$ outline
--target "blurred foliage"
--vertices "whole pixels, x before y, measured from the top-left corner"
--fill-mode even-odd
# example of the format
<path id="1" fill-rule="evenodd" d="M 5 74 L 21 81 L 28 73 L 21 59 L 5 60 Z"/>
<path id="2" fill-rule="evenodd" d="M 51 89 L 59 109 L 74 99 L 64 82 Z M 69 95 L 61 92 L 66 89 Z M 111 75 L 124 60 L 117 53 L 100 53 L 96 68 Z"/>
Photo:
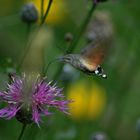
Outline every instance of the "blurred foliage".
<path id="1" fill-rule="evenodd" d="M 76 107 L 71 107 L 72 116 L 66 116 L 57 112 L 54 116 L 44 119 L 44 123 L 42 124 L 40 129 L 33 124 L 27 128 L 23 139 L 36 140 L 40 139 L 41 140 L 47 139 L 52 140 L 84 140 L 91 139 L 92 135 L 98 132 L 103 132 L 108 136 L 110 140 L 135 140 L 139 139 L 139 131 L 136 131 L 137 121 L 140 116 L 140 111 L 139 107 L 140 99 L 140 89 L 139 85 L 140 81 L 140 67 L 139 63 L 140 59 L 140 28 L 139 30 L 140 20 L 139 16 L 140 10 L 139 6 L 140 2 L 139 0 L 130 1 L 132 0 L 122 0 L 124 1 L 117 0 L 111 1 L 102 4 L 95 10 L 109 12 L 113 23 L 115 35 L 113 40 L 114 44 L 107 59 L 104 61 L 104 68 L 108 75 L 108 79 L 104 80 L 98 77 L 89 77 L 81 72 L 79 79 L 74 81 L 68 81 L 67 86 L 64 90 L 65 94 L 70 98 L 74 98 L 73 106 L 76 105 Z M 71 32 L 74 37 L 87 12 L 88 6 L 88 1 L 84 0 L 59 0 L 54 0 L 54 4 L 45 25 L 35 40 L 33 40 L 32 46 L 24 62 L 23 69 L 29 71 L 41 71 L 43 65 L 48 63 L 52 60 L 61 55 L 69 45 L 65 40 L 64 37 L 67 32 Z M 26 24 L 22 23 L 20 17 L 20 9 L 26 2 L 30 2 L 32 1 L 19 0 L 21 1 L 13 0 L 7 0 L 3 1 L 1 0 L 0 5 L 0 78 L 1 76 L 0 85 L 1 90 L 5 88 L 4 85 L 8 81 L 7 74 L 8 70 L 14 69 L 19 62 L 22 55 L 25 49 L 27 38 L 32 38 L 38 23 L 35 24 L 31 27 L 30 36 Z M 14 119 L 9 121 L 0 119 L 0 140 L 15 140 L 18 136 L 22 125 Z M 52 80 L 53 76 L 57 70 L 59 63 L 51 64 L 51 67 L 48 71 L 48 78 Z M 83 37 L 76 49 L 77 52 L 85 45 L 86 39 Z M 40 7 L 40 0 L 34 0 L 34 1 L 38 8 Z M 62 86 L 65 85 L 60 78 L 57 82 Z M 45 57 L 41 55 L 45 53 Z"/>

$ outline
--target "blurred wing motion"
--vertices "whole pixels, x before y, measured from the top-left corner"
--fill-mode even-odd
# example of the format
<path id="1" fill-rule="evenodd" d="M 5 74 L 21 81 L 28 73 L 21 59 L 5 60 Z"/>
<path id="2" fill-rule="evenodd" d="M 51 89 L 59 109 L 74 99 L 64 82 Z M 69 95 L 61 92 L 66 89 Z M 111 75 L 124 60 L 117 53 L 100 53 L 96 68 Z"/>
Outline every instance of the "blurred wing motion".
<path id="1" fill-rule="evenodd" d="M 107 47 L 106 49 L 105 45 L 100 42 L 96 43 L 98 42 L 94 43 L 89 44 L 86 48 L 84 48 L 81 52 L 81 58 L 82 56 L 83 60 L 85 60 L 85 63 L 88 63 L 86 64 L 92 67 L 91 69 L 95 70 L 98 65 L 102 64 L 103 61 L 106 53 Z"/>
<path id="2" fill-rule="evenodd" d="M 88 42 L 88 46 L 86 48 L 82 49 L 81 54 L 82 57 L 85 63 L 85 65 L 90 66 L 88 67 L 92 70 L 95 69 L 102 64 L 104 59 L 107 54 L 107 53 L 112 45 L 113 29 L 112 24 L 110 20 L 110 14 L 104 11 L 105 12 L 98 12 L 94 14 L 96 14 L 93 21 L 91 21 L 87 29 L 86 37 Z"/>

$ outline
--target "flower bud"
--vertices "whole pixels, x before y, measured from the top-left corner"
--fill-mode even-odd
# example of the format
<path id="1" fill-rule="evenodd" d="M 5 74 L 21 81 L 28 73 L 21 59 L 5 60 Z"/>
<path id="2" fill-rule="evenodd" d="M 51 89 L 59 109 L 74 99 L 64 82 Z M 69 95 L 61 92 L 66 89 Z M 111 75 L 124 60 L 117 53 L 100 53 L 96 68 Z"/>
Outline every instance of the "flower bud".
<path id="1" fill-rule="evenodd" d="M 35 23 L 38 19 L 38 12 L 34 4 L 33 3 L 29 3 L 25 5 L 24 5 L 21 10 L 21 17 L 23 22 L 30 24 L 31 23 Z"/>
<path id="2" fill-rule="evenodd" d="M 71 42 L 73 39 L 73 35 L 70 33 L 66 33 L 65 35 L 65 39 L 67 42 Z"/>

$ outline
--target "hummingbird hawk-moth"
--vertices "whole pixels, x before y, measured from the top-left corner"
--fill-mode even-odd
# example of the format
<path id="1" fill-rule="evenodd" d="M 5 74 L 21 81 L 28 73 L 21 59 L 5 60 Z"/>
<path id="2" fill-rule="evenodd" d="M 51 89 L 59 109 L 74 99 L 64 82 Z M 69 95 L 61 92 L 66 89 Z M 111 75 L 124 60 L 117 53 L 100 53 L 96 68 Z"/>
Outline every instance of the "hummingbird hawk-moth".
<path id="1" fill-rule="evenodd" d="M 101 44 L 96 44 L 94 47 L 94 44 L 89 44 L 88 46 L 81 51 L 81 53 L 77 54 L 69 54 L 65 55 L 60 58 L 60 61 L 65 62 L 70 64 L 74 67 L 84 72 L 84 73 L 91 74 L 93 73 L 100 76 L 104 78 L 108 78 L 107 77 L 100 65 L 102 63 L 104 56 L 104 49 L 99 45 Z"/>
<path id="2" fill-rule="evenodd" d="M 95 19 L 91 24 L 89 28 L 88 29 L 89 31 L 87 35 L 88 36 L 90 37 L 90 41 L 88 44 L 80 53 L 76 54 L 68 54 L 61 57 L 60 60 L 61 62 L 65 62 L 70 64 L 74 67 L 88 74 L 94 74 L 102 77 L 103 78 L 107 78 L 107 76 L 104 72 L 100 65 L 101 65 L 103 61 L 105 56 L 108 49 L 111 45 L 112 33 L 112 27 L 110 23 L 109 21 L 108 23 L 108 16 L 103 14 L 98 14 Z"/>

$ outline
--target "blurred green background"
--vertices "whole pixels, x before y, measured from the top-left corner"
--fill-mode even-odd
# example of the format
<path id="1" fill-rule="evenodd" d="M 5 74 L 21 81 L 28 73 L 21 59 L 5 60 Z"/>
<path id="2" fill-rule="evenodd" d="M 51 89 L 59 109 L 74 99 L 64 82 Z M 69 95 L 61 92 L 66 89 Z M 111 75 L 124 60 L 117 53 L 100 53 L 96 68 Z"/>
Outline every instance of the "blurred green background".
<path id="1" fill-rule="evenodd" d="M 140 86 L 139 88 L 140 78 L 140 29 L 139 27 L 140 23 L 140 7 L 139 9 L 140 1 L 138 0 L 122 0 L 109 0 L 108 2 L 102 3 L 97 7 L 96 11 L 103 11 L 109 12 L 114 31 L 113 48 L 112 48 L 108 57 L 104 62 L 103 66 L 108 76 L 107 81 L 98 77 L 90 77 L 74 69 L 72 76 L 67 73 L 63 73 L 66 75 L 60 75 L 60 78 L 57 82 L 60 87 L 64 87 L 64 92 L 68 98 L 72 98 L 76 101 L 71 106 L 71 115 L 67 116 L 58 112 L 53 116 L 44 119 L 40 129 L 34 124 L 28 126 L 23 139 L 30 140 L 92 140 L 96 134 L 105 136 L 106 134 L 108 140 L 136 140 L 140 139 L 140 125 L 138 122 L 140 115 Z M 54 4 L 47 19 L 46 24 L 35 38 L 27 55 L 22 68 L 22 71 L 39 72 L 44 64 L 48 64 L 52 60 L 63 54 L 69 45 L 64 39 L 64 37 L 67 32 L 71 32 L 75 38 L 77 28 L 80 26 L 86 15 L 89 5 L 88 0 L 54 0 Z M 19 0 L 21 1 L 13 0 L 0 1 L 0 79 L 0 86 L 1 90 L 5 89 L 5 86 L 8 79 L 7 72 L 14 72 L 16 65 L 21 61 L 19 61 L 25 49 L 26 42 L 28 37 L 32 36 L 36 27 L 38 27 L 39 22 L 35 24 L 31 27 L 30 36 L 27 32 L 27 25 L 21 21 L 20 14 L 20 10 L 23 5 L 28 2 L 34 2 L 39 9 L 40 0 Z M 21 124 L 16 119 L 8 120 L 0 119 L 0 140 L 16 140 L 20 132 Z M 47 76 L 51 81 L 56 72 L 59 63 L 52 65 L 49 69 Z M 84 35 L 76 48 L 77 52 L 85 43 Z M 74 78 L 69 80 L 69 76 Z"/>

